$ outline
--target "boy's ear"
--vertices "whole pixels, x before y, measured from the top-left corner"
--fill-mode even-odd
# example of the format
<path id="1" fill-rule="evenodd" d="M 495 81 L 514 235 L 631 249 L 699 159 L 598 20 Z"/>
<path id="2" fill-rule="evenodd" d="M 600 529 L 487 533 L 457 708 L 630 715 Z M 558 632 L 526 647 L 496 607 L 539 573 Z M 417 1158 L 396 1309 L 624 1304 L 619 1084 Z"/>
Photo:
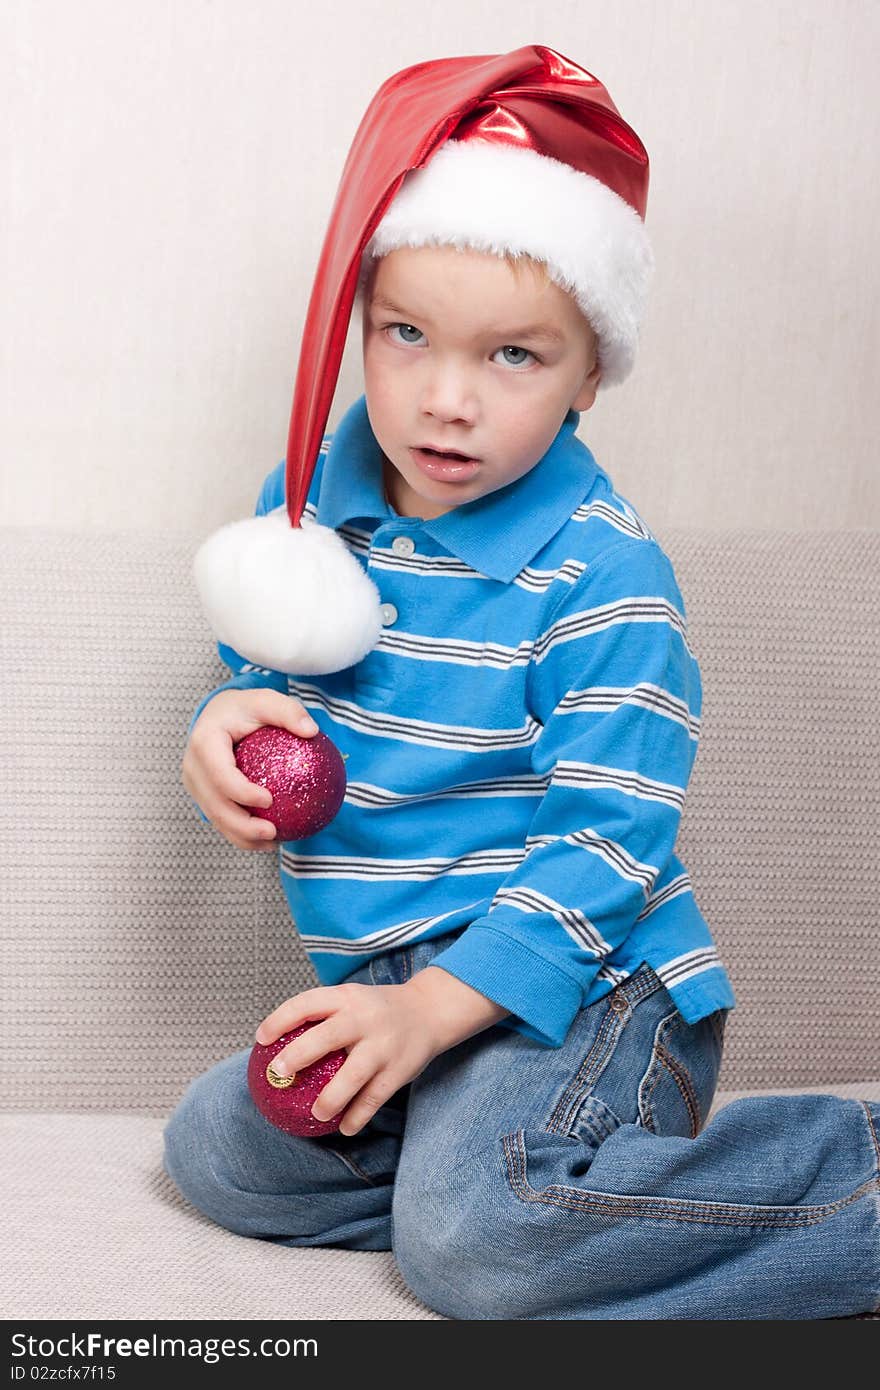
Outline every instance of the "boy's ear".
<path id="1" fill-rule="evenodd" d="M 597 358 L 595 364 L 583 382 L 575 398 L 572 402 L 572 408 L 580 412 L 589 410 L 595 401 L 598 387 L 601 380 L 601 369 Z"/>

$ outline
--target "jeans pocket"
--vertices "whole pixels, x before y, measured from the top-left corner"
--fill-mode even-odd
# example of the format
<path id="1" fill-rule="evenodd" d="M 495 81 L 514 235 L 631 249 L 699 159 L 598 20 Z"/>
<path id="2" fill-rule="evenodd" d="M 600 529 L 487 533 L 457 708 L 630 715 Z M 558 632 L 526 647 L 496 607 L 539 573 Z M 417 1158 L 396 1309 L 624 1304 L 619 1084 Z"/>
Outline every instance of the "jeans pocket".
<path id="1" fill-rule="evenodd" d="M 727 1010 L 719 1010 L 692 1024 L 687 1022 L 676 1007 L 672 1007 L 657 1024 L 650 1061 L 639 1085 L 638 1098 L 639 1118 L 643 1127 L 658 1135 L 674 1135 L 695 1138 L 703 1128 L 715 1094 L 722 1057 L 724 1028 Z"/>

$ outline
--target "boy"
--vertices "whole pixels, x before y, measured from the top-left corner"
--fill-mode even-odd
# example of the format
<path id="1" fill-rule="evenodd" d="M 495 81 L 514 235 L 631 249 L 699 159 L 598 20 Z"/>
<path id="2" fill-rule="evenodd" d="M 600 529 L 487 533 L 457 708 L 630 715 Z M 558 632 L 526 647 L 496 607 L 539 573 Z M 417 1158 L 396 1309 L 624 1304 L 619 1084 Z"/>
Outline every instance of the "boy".
<path id="1" fill-rule="evenodd" d="M 264 845 L 269 826 L 241 808 L 267 804 L 267 794 L 235 770 L 232 743 L 263 722 L 307 733 L 310 716 L 349 755 L 346 804 L 324 832 L 281 848 L 281 884 L 322 984 L 282 1003 L 256 1030 L 262 1044 L 310 1019 L 318 1023 L 272 1059 L 275 1072 L 292 1074 L 337 1047 L 350 1055 L 312 1107 L 319 1120 L 344 1111 L 339 1133 L 299 1140 L 268 1126 L 246 1093 L 247 1048 L 195 1079 L 166 1129 L 166 1168 L 189 1199 L 228 1229 L 286 1244 L 393 1250 L 407 1284 L 436 1311 L 464 1318 L 811 1316 L 873 1307 L 872 1110 L 815 1096 L 732 1104 L 701 1134 L 716 1086 L 731 988 L 674 846 L 699 731 L 701 685 L 678 588 L 663 549 L 573 432 L 602 384 L 623 379 L 630 367 L 648 254 L 637 206 L 644 210 L 648 160 L 597 81 L 555 52 L 537 47 L 509 55 L 501 75 L 488 60 L 443 60 L 398 74 L 386 87 L 458 112 L 457 138 L 443 143 L 358 241 L 365 392 L 324 442 L 305 493 L 288 459 L 265 482 L 249 537 L 284 528 L 285 557 L 269 591 L 300 596 L 287 559 L 304 542 L 321 575 L 311 600 L 318 622 L 293 658 L 290 632 L 275 634 L 245 594 L 223 609 L 228 573 L 247 570 L 240 552 L 220 549 L 197 573 L 233 678 L 196 710 L 183 768 L 184 784 L 213 823 L 240 847 Z M 353 603 L 371 627 L 363 576 L 377 587 L 379 640 L 354 632 L 342 663 L 336 639 L 350 607 L 328 618 L 326 570 L 312 543 L 323 528 L 341 538 L 358 565 Z M 803 1207 L 812 1141 L 826 1149 L 831 1128 L 843 1198 Z M 517 124 L 572 162 L 490 137 Z M 469 127 L 447 85 L 457 62 L 474 88 Z M 773 1258 L 790 1262 L 796 1242 L 805 1273 L 775 1287 Z M 547 120 L 571 98 L 554 145 Z M 303 352 L 294 409 L 304 404 Z"/>

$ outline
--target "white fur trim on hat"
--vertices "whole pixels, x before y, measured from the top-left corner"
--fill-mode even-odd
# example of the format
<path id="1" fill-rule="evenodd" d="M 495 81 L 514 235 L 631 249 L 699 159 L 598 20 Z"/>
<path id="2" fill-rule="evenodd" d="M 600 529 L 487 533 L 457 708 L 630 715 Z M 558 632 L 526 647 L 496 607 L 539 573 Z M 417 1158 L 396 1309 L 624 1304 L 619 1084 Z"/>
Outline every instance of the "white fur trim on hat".
<path id="1" fill-rule="evenodd" d="M 597 336 L 602 387 L 621 383 L 631 371 L 654 264 L 653 254 L 642 220 L 636 210 L 601 181 L 565 163 L 525 147 L 474 139 L 467 141 L 449 140 L 438 148 L 425 167 L 409 171 L 363 254 L 358 289 L 362 293 L 370 262 L 404 246 L 450 244 L 495 254 L 520 253 L 545 263 L 552 280 L 572 294 Z"/>
<path id="2" fill-rule="evenodd" d="M 194 574 L 204 613 L 217 639 L 256 665 L 291 674 L 328 674 L 357 663 L 376 645 L 382 628 L 379 592 L 336 531 L 303 518 L 302 527 L 292 527 L 285 507 L 268 514 L 227 524 L 207 538 L 194 556 Z"/>

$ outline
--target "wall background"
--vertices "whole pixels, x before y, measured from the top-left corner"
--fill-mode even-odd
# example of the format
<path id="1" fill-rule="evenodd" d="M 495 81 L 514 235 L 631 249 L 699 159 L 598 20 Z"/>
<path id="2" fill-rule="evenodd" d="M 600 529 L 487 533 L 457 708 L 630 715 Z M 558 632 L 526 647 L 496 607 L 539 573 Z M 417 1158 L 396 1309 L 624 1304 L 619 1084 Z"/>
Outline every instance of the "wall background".
<path id="1" fill-rule="evenodd" d="M 406 64 L 446 54 L 503 52 L 534 41 L 554 47 L 597 74 L 648 147 L 652 172 L 647 224 L 658 261 L 635 373 L 582 417 L 580 433 L 620 490 L 660 534 L 670 524 L 803 530 L 880 527 L 880 479 L 875 441 L 880 390 L 880 275 L 877 270 L 880 10 L 872 0 L 542 0 L 447 0 L 437 7 L 405 0 L 338 0 L 320 8 L 297 0 L 153 0 L 148 8 L 128 0 L 4 0 L 0 22 L 0 515 L 5 522 L 105 529 L 148 527 L 207 533 L 226 520 L 250 514 L 263 477 L 284 454 L 302 319 L 338 178 L 360 116 L 381 81 Z M 358 336 L 353 327 L 329 426 L 361 391 Z"/>

